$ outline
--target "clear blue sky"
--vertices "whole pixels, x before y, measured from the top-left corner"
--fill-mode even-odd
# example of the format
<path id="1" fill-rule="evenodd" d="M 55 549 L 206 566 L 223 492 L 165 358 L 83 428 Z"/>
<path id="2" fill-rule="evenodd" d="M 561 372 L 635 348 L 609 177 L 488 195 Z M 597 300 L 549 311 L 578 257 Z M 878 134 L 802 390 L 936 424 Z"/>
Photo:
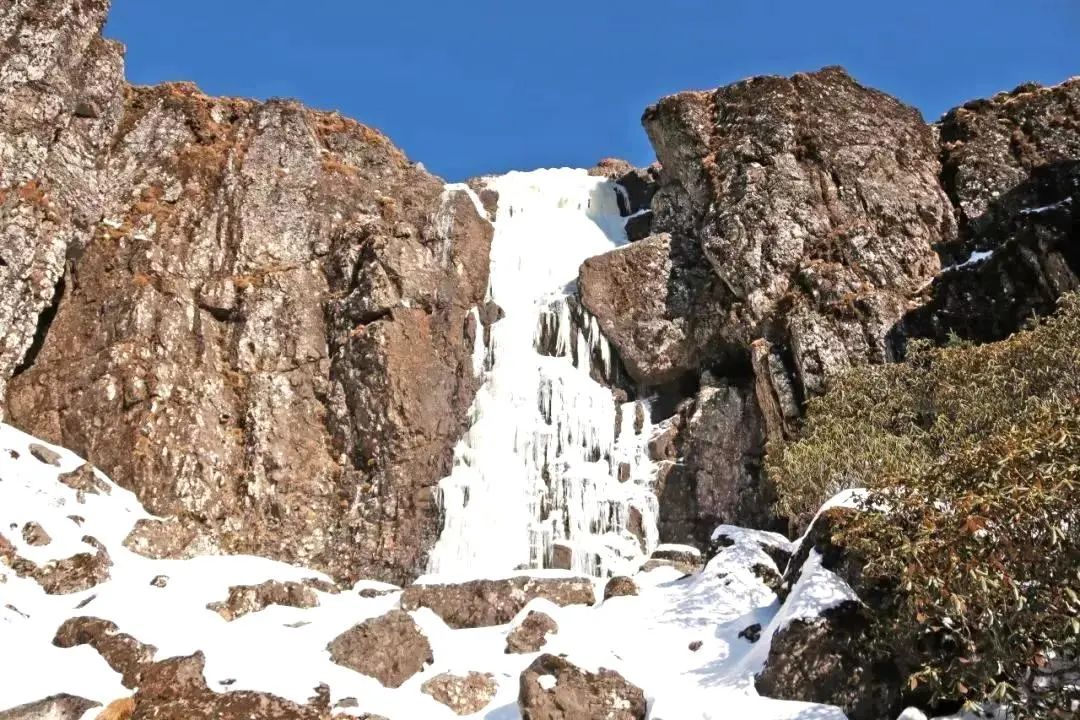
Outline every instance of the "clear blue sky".
<path id="1" fill-rule="evenodd" d="M 415 160 L 452 181 L 480 174 L 545 166 L 588 166 L 603 156 L 621 156 L 639 165 L 652 161 L 652 152 L 638 121 L 644 108 L 659 97 L 684 89 L 711 88 L 755 74 L 785 74 L 841 63 L 861 81 L 897 95 L 934 119 L 951 106 L 1032 80 L 1053 84 L 1080 72 L 1080 0 L 460 0 L 115 0 L 107 34 L 128 44 L 127 77 L 139 85 L 168 80 L 193 80 L 208 93 L 257 97 L 295 97 L 315 107 L 337 110 L 384 131 Z"/>

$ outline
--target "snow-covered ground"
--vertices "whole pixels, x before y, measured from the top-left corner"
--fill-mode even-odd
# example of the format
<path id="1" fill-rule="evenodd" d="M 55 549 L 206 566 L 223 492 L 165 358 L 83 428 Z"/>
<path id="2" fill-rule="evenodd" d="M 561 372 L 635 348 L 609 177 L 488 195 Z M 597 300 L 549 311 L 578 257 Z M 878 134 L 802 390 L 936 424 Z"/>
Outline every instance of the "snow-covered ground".
<path id="1" fill-rule="evenodd" d="M 728 527 L 722 531 L 736 542 L 711 561 L 703 572 L 687 577 L 667 566 L 636 575 L 641 595 L 614 598 L 592 607 L 561 607 L 536 599 L 508 626 L 455 630 L 426 608 L 412 614 L 431 642 L 435 662 L 397 689 L 385 688 L 373 679 L 330 662 L 327 643 L 350 626 L 399 606 L 400 592 L 364 599 L 360 589 L 390 587 L 366 582 L 340 594 L 319 593 L 320 606 L 308 609 L 273 606 L 228 622 L 205 605 L 227 598 L 229 586 L 322 577 L 319 573 L 260 558 L 239 556 L 154 561 L 125 549 L 122 542 L 137 520 L 149 517 L 132 494 L 98 475 L 111 492 L 85 495 L 81 504 L 77 492 L 57 479 L 84 462 L 66 449 L 49 446 L 7 425 L 0 425 L 0 531 L 21 557 L 39 564 L 95 550 L 81 539 L 90 536 L 103 543 L 113 562 L 107 582 L 69 595 L 47 595 L 37 583 L 0 564 L 0 648 L 15 650 L 0 653 L 0 709 L 65 692 L 106 703 L 131 694 L 95 650 L 87 646 L 62 650 L 51 643 L 57 629 L 66 619 L 86 615 L 114 621 L 122 631 L 158 648 L 156 660 L 204 651 L 208 686 L 218 691 L 259 690 L 305 703 L 321 682 L 330 686 L 333 699 L 358 698 L 361 706 L 341 711 L 353 714 L 378 713 L 394 720 L 458 717 L 420 690 L 422 683 L 441 672 L 492 672 L 498 683 L 498 693 L 483 711 L 468 717 L 502 720 L 517 718 L 518 676 L 536 655 L 505 654 L 506 635 L 529 610 L 542 609 L 560 624 L 542 651 L 565 654 L 582 668 L 612 668 L 643 689 L 650 700 L 650 718 L 669 720 L 729 718 L 842 720 L 844 714 L 832 707 L 758 698 L 751 678 L 766 659 L 769 633 L 796 616 L 816 613 L 850 596 L 850 590 L 832 574 L 815 566 L 781 610 L 775 596 L 749 569 L 755 563 L 775 566 L 760 544 L 789 545 L 783 537 Z M 21 530 L 29 522 L 37 522 L 53 540 L 42 547 L 25 543 Z M 59 453 L 59 468 L 41 461 L 29 451 L 33 442 Z M 755 645 L 737 635 L 754 622 L 766 628 Z M 163 588 L 150 582 L 162 574 L 170 579 Z"/>

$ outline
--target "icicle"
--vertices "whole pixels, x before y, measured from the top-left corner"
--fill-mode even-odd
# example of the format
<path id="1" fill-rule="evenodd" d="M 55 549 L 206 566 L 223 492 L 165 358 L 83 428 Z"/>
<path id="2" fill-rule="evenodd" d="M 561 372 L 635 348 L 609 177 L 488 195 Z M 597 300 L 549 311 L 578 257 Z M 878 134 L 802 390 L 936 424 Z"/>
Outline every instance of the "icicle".
<path id="1" fill-rule="evenodd" d="M 445 526 L 431 555 L 429 570 L 434 573 L 472 575 L 509 572 L 521 564 L 539 565 L 551 562 L 556 542 L 572 547 L 572 569 L 587 573 L 630 571 L 643 555 L 642 542 L 627 530 L 632 507 L 640 515 L 646 553 L 655 545 L 656 498 L 652 491 L 656 470 L 648 456 L 649 426 L 638 422 L 639 405 L 631 402 L 617 408 L 610 389 L 592 380 L 593 358 L 599 356 L 606 377 L 611 371 L 611 350 L 595 319 L 585 314 L 580 324 L 574 324 L 566 294 L 583 261 L 626 242 L 614 183 L 573 170 L 546 170 L 512 174 L 487 181 L 500 197 L 491 252 L 490 298 L 504 310 L 504 318 L 490 327 L 487 345 L 481 337 L 473 352 L 474 369 L 487 370 L 471 410 L 472 425 L 456 449 L 453 472 L 440 483 L 440 502 Z"/>

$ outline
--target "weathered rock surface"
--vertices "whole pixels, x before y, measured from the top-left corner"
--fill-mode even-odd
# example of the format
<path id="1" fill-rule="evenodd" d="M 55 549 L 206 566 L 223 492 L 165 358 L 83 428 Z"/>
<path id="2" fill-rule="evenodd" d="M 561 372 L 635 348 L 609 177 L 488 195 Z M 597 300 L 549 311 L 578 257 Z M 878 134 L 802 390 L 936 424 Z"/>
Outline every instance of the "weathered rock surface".
<path id="1" fill-rule="evenodd" d="M 217 720 L 250 720 L 254 718 L 272 718 L 276 720 L 327 720 L 332 715 L 325 703 L 315 702 L 302 706 L 270 694 L 242 691 L 217 694 L 206 686 L 204 675 L 205 660 L 200 652 L 192 656 L 171 659 L 149 665 L 143 674 L 140 686 L 134 697 L 135 705 L 130 720 L 190 720 L 194 718 L 213 718 Z"/>
<path id="2" fill-rule="evenodd" d="M 301 582 L 267 581 L 258 585 L 248 586 L 234 586 L 229 589 L 229 597 L 225 600 L 208 604 L 206 608 L 216 612 L 229 622 L 247 614 L 260 611 L 271 605 L 280 605 L 301 608 L 312 608 L 320 605 L 316 590 L 335 591 L 334 587 L 316 580 Z"/>
<path id="3" fill-rule="evenodd" d="M 635 596 L 639 594 L 639 590 L 633 578 L 622 576 L 611 577 L 605 585 L 603 596 L 605 601 L 611 598 L 616 597 Z"/>
<path id="4" fill-rule="evenodd" d="M 69 648 L 88 644 L 97 651 L 113 670 L 121 674 L 123 683 L 126 687 L 134 689 L 140 684 L 143 672 L 153 661 L 156 647 L 144 644 L 132 636 L 120 632 L 118 626 L 113 622 L 91 617 L 78 617 L 67 620 L 58 630 L 52 643 L 58 647 Z"/>
<path id="5" fill-rule="evenodd" d="M 101 705 L 96 702 L 72 695 L 62 694 L 6 710 L 0 712 L 0 720 L 80 720 L 91 709 Z"/>
<path id="6" fill-rule="evenodd" d="M 18 555 L 13 545 L 0 533 L 0 561 L 11 568 L 21 577 L 30 578 L 37 582 L 47 594 L 59 595 L 76 593 L 91 588 L 108 579 L 112 561 L 105 547 L 97 540 L 90 536 L 83 536 L 82 541 L 94 548 L 94 552 L 82 552 L 66 558 L 52 560 L 43 564 L 36 563 Z"/>
<path id="7" fill-rule="evenodd" d="M 560 606 L 575 605 L 591 605 L 596 601 L 594 584 L 590 578 L 515 577 L 497 580 L 478 580 L 455 584 L 423 584 L 407 587 L 402 593 L 401 606 L 405 611 L 426 607 L 438 614 L 451 628 L 472 628 L 507 624 L 533 599 L 542 598 Z"/>
<path id="8" fill-rule="evenodd" d="M 681 572 L 688 574 L 700 572 L 705 564 L 703 555 L 692 546 L 671 545 L 659 547 L 644 565 L 642 571 L 648 571 L 660 567 L 672 567 Z"/>
<path id="9" fill-rule="evenodd" d="M 530 611 L 518 626 L 512 629 L 507 636 L 507 643 L 505 651 L 508 654 L 524 654 L 536 652 L 546 644 L 548 635 L 558 633 L 558 625 L 555 620 L 545 613 L 538 611 Z"/>
<path id="10" fill-rule="evenodd" d="M 109 6 L 108 0 L 25 0 L 5 5 L 0 21 L 0 418 L 4 410 L 4 388 L 11 375 L 23 365 L 38 333 L 39 316 L 47 315 L 57 293 L 61 293 L 67 257 L 88 243 L 105 199 L 104 158 L 119 125 L 123 101 L 123 46 L 103 39 L 99 33 Z"/>
<path id="11" fill-rule="evenodd" d="M 560 657 L 546 654 L 537 658 L 521 675 L 518 703 L 523 720 L 643 720 L 646 716 L 646 700 L 642 690 L 628 682 L 617 672 L 601 668 L 598 674 L 586 671 Z"/>
<path id="12" fill-rule="evenodd" d="M 322 569 L 349 581 L 362 575 L 401 582 L 418 573 L 438 528 L 431 486 L 447 472 L 477 383 L 469 359 L 473 329 L 466 317 L 486 291 L 491 230 L 463 193 L 444 194 L 442 183 L 408 160 L 382 134 L 333 113 L 312 112 L 293 102 L 208 98 L 187 84 L 125 89 L 119 47 L 97 36 L 108 2 L 21 2 L 0 21 L 4 86 L 0 87 L 0 222 L 6 228 L 0 246 L 0 326 L 8 329 L 0 347 L 0 382 L 22 361 L 70 256 L 56 312 L 3 399 L 10 422 L 78 452 L 136 494 L 154 514 L 174 518 L 165 531 L 141 537 L 147 552 L 182 556 L 194 552 L 251 552 Z"/>
<path id="13" fill-rule="evenodd" d="M 486 673 L 471 672 L 464 676 L 445 673 L 438 675 L 423 683 L 421 690 L 452 710 L 459 715 L 468 715 L 479 712 L 490 703 L 496 692 L 498 687 L 493 675 Z"/>
<path id="14" fill-rule="evenodd" d="M 335 638 L 327 647 L 333 662 L 376 679 L 386 687 L 396 688 L 434 661 L 431 647 L 426 637 L 407 612 L 394 610 L 385 615 L 360 623 Z"/>
<path id="15" fill-rule="evenodd" d="M 683 408 L 674 440 L 673 452 L 681 459 L 665 475 L 659 494 L 660 502 L 659 530 L 664 541 L 705 547 L 713 530 L 721 524 L 774 529 L 778 523 L 771 509 L 777 498 L 765 475 L 763 461 L 766 434 L 765 425 L 754 390 L 743 385 L 713 378 L 706 373 L 706 380 L 693 400 Z"/>
<path id="16" fill-rule="evenodd" d="M 942 141 L 943 183 L 956 207 L 962 225 L 959 240 L 939 248 L 949 269 L 936 280 L 926 305 L 908 315 L 901 332 L 908 336 L 929 336 L 941 342 L 952 333 L 969 340 L 990 341 L 1001 339 L 1016 331 L 1033 316 L 1050 314 L 1061 294 L 1080 288 L 1080 134 L 1080 79 L 1074 79 L 1050 88 L 1029 84 L 986 100 L 975 101 L 949 112 L 939 124 Z"/>

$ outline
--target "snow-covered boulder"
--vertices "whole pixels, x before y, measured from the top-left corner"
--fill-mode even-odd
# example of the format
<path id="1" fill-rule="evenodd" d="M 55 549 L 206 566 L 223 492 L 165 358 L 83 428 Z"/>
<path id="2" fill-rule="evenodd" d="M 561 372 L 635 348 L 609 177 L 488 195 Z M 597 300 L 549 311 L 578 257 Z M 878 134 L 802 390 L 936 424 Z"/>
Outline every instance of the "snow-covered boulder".
<path id="1" fill-rule="evenodd" d="M 596 673 L 580 668 L 562 657 L 546 654 L 537 658 L 521 675 L 518 704 L 523 720 L 644 720 L 646 716 L 646 700 L 644 692 L 617 672 L 602 668 Z"/>
<path id="2" fill-rule="evenodd" d="M 513 628 L 508 635 L 505 652 L 509 654 L 520 654 L 537 652 L 547 641 L 547 636 L 558 632 L 558 624 L 546 613 L 539 611 L 530 611 L 520 624 Z"/>

